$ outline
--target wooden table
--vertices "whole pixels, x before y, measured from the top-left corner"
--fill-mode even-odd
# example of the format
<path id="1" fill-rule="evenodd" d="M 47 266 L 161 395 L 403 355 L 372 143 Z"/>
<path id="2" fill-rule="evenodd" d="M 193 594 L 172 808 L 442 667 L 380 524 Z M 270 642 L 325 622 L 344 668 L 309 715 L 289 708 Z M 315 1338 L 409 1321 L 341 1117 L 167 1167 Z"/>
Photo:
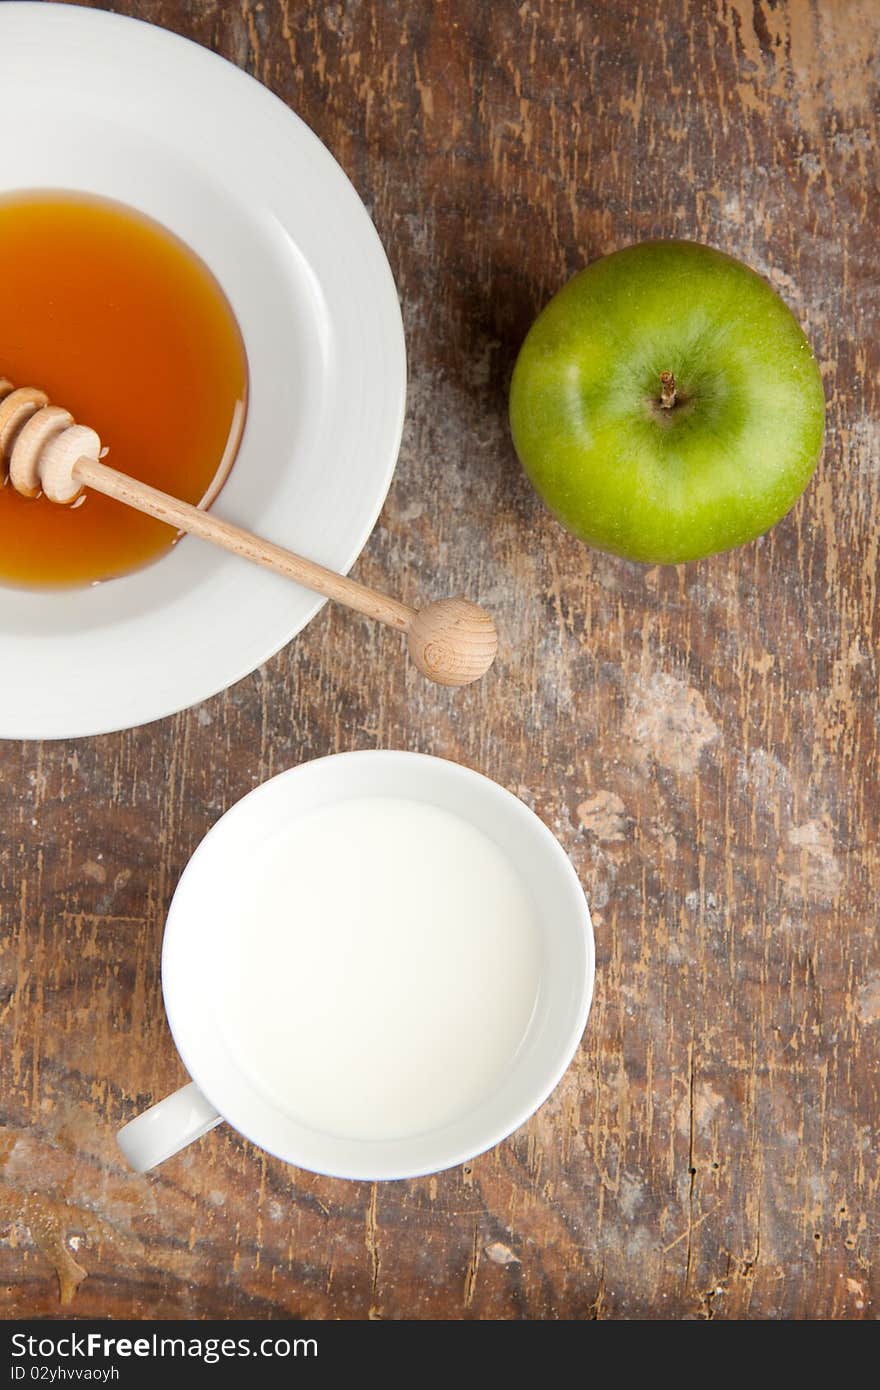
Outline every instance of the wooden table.
<path id="1" fill-rule="evenodd" d="M 707 0 L 662 4 L 250 0 L 146 0 L 112 7 L 176 29 L 232 59 L 280 94 L 324 139 L 368 204 L 390 257 L 404 306 L 411 374 L 405 438 L 389 502 L 355 573 L 373 585 L 401 582 L 407 599 L 465 590 L 493 607 L 503 639 L 496 670 L 483 684 L 455 694 L 426 685 L 402 660 L 399 637 L 329 608 L 267 666 L 206 705 L 144 729 L 83 742 L 0 745 L 2 864 L 0 1283 L 5 1315 L 455 1318 L 863 1318 L 878 1312 L 878 845 L 877 563 L 878 559 L 878 6 L 871 0 Z M 442 1176 L 384 1186 L 333 1181 L 287 1168 L 222 1128 L 148 1178 L 125 1172 L 113 1140 L 117 1125 L 184 1078 L 161 1011 L 158 953 L 168 899 L 191 850 L 224 809 L 273 772 L 334 750 L 380 746 L 429 751 L 478 768 L 518 792 L 559 835 L 582 877 L 594 912 L 599 969 L 593 1014 L 578 1060 L 539 1115 L 499 1149 Z M 535 310 L 583 263 L 632 240 L 671 235 L 704 239 L 749 261 L 787 298 L 817 347 L 829 398 L 828 442 L 816 479 L 795 511 L 763 541 L 696 566 L 646 569 L 584 549 L 548 518 L 517 467 L 506 427 L 506 388 L 513 358 Z"/>

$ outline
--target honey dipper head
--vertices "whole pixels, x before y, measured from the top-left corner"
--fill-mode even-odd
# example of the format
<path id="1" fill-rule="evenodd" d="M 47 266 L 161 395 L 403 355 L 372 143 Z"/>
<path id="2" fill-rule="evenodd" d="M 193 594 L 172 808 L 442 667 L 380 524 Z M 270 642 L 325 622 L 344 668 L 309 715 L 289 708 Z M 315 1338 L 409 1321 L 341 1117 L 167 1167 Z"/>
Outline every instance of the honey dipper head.
<path id="1" fill-rule="evenodd" d="M 25 497 L 34 498 L 42 492 L 51 501 L 63 504 L 72 502 L 83 489 L 75 474 L 75 466 L 80 458 L 99 459 L 102 444 L 96 433 L 87 427 L 75 425 L 69 412 L 56 405 L 50 405 L 44 391 L 30 387 L 14 388 L 9 381 L 0 378 L 0 473 L 5 480 L 7 473 L 14 488 Z"/>
<path id="2" fill-rule="evenodd" d="M 413 661 L 422 674 L 440 685 L 461 686 L 480 679 L 489 669 L 495 658 L 498 642 L 494 622 L 488 613 L 477 605 L 461 598 L 438 600 L 417 612 L 408 631 L 408 648 Z"/>

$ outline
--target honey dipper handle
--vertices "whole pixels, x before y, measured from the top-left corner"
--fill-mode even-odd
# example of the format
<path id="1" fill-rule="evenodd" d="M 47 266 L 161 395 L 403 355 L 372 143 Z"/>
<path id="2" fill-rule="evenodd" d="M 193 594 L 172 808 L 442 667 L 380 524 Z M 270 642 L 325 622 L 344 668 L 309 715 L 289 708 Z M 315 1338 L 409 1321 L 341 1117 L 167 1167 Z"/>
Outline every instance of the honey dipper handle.
<path id="1" fill-rule="evenodd" d="M 477 605 L 460 598 L 443 599 L 416 610 L 391 597 L 371 589 L 205 511 L 173 497 L 89 457 L 79 457 L 72 467 L 73 480 L 172 526 L 206 540 L 300 584 L 351 609 L 407 634 L 408 652 L 421 673 L 442 686 L 461 686 L 481 678 L 490 667 L 497 652 L 497 634 L 491 617 Z"/>
<path id="2" fill-rule="evenodd" d="M 84 485 L 185 532 L 197 536 L 277 573 L 350 608 L 401 631 L 407 631 L 416 615 L 415 610 L 392 598 L 377 592 L 246 530 L 89 458 L 80 458 L 73 467 L 74 477 Z"/>

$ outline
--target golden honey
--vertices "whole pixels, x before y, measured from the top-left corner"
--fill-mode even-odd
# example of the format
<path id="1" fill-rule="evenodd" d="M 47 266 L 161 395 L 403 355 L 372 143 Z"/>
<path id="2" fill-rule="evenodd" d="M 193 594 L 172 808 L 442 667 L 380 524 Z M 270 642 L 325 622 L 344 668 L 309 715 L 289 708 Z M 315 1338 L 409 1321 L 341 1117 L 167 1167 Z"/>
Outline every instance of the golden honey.
<path id="1" fill-rule="evenodd" d="M 110 466 L 194 504 L 200 502 L 234 457 L 247 401 L 247 362 L 240 331 L 222 288 L 202 261 L 182 242 L 157 223 L 117 203 L 91 197 L 41 192 L 0 197 L 0 374 L 18 386 L 37 386 L 101 436 Z M 8 483 L 0 489 L 0 583 L 37 588 L 82 585 L 130 572 L 166 554 L 178 536 L 170 527 L 90 491 L 72 508 L 20 497 Z"/>

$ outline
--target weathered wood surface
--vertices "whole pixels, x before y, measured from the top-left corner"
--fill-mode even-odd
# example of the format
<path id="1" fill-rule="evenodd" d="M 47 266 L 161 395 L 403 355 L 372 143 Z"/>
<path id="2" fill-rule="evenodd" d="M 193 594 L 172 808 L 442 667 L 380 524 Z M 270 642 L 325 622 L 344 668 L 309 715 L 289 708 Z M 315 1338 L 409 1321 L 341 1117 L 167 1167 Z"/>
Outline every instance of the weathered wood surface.
<path id="1" fill-rule="evenodd" d="M 58 1261 L 75 1316 L 568 1317 L 875 1317 L 878 1305 L 878 861 L 877 570 L 878 548 L 878 5 L 871 0 L 695 0 L 682 4 L 321 2 L 147 0 L 113 6 L 186 33 L 248 69 L 298 110 L 343 164 L 374 213 L 404 302 L 412 377 L 405 437 L 391 498 L 355 574 L 376 586 L 404 571 L 406 598 L 465 590 L 494 607 L 504 646 L 493 676 L 457 694 L 425 685 L 400 657 L 398 637 L 326 609 L 300 639 L 255 675 L 197 710 L 127 734 L 61 745 L 2 745 L 2 1078 L 0 1287 L 6 1315 L 59 1313 Z M 561 836 L 590 892 L 600 967 L 592 1021 L 576 1064 L 539 1115 L 508 1142 L 459 1171 L 398 1185 L 347 1184 L 293 1171 L 221 1129 L 148 1179 L 124 1172 L 112 1135 L 124 1118 L 184 1078 L 161 1013 L 158 965 L 164 910 L 189 853 L 220 812 L 263 778 L 300 760 L 335 750 L 384 746 L 431 751 L 479 768 L 519 792 Z M 648 570 L 583 550 L 548 518 L 519 473 L 505 427 L 506 385 L 514 353 L 535 310 L 583 262 L 634 239 L 671 234 L 704 239 L 748 260 L 786 296 L 817 345 L 830 401 L 827 448 L 815 482 L 796 511 L 763 542 L 697 566 Z"/>

